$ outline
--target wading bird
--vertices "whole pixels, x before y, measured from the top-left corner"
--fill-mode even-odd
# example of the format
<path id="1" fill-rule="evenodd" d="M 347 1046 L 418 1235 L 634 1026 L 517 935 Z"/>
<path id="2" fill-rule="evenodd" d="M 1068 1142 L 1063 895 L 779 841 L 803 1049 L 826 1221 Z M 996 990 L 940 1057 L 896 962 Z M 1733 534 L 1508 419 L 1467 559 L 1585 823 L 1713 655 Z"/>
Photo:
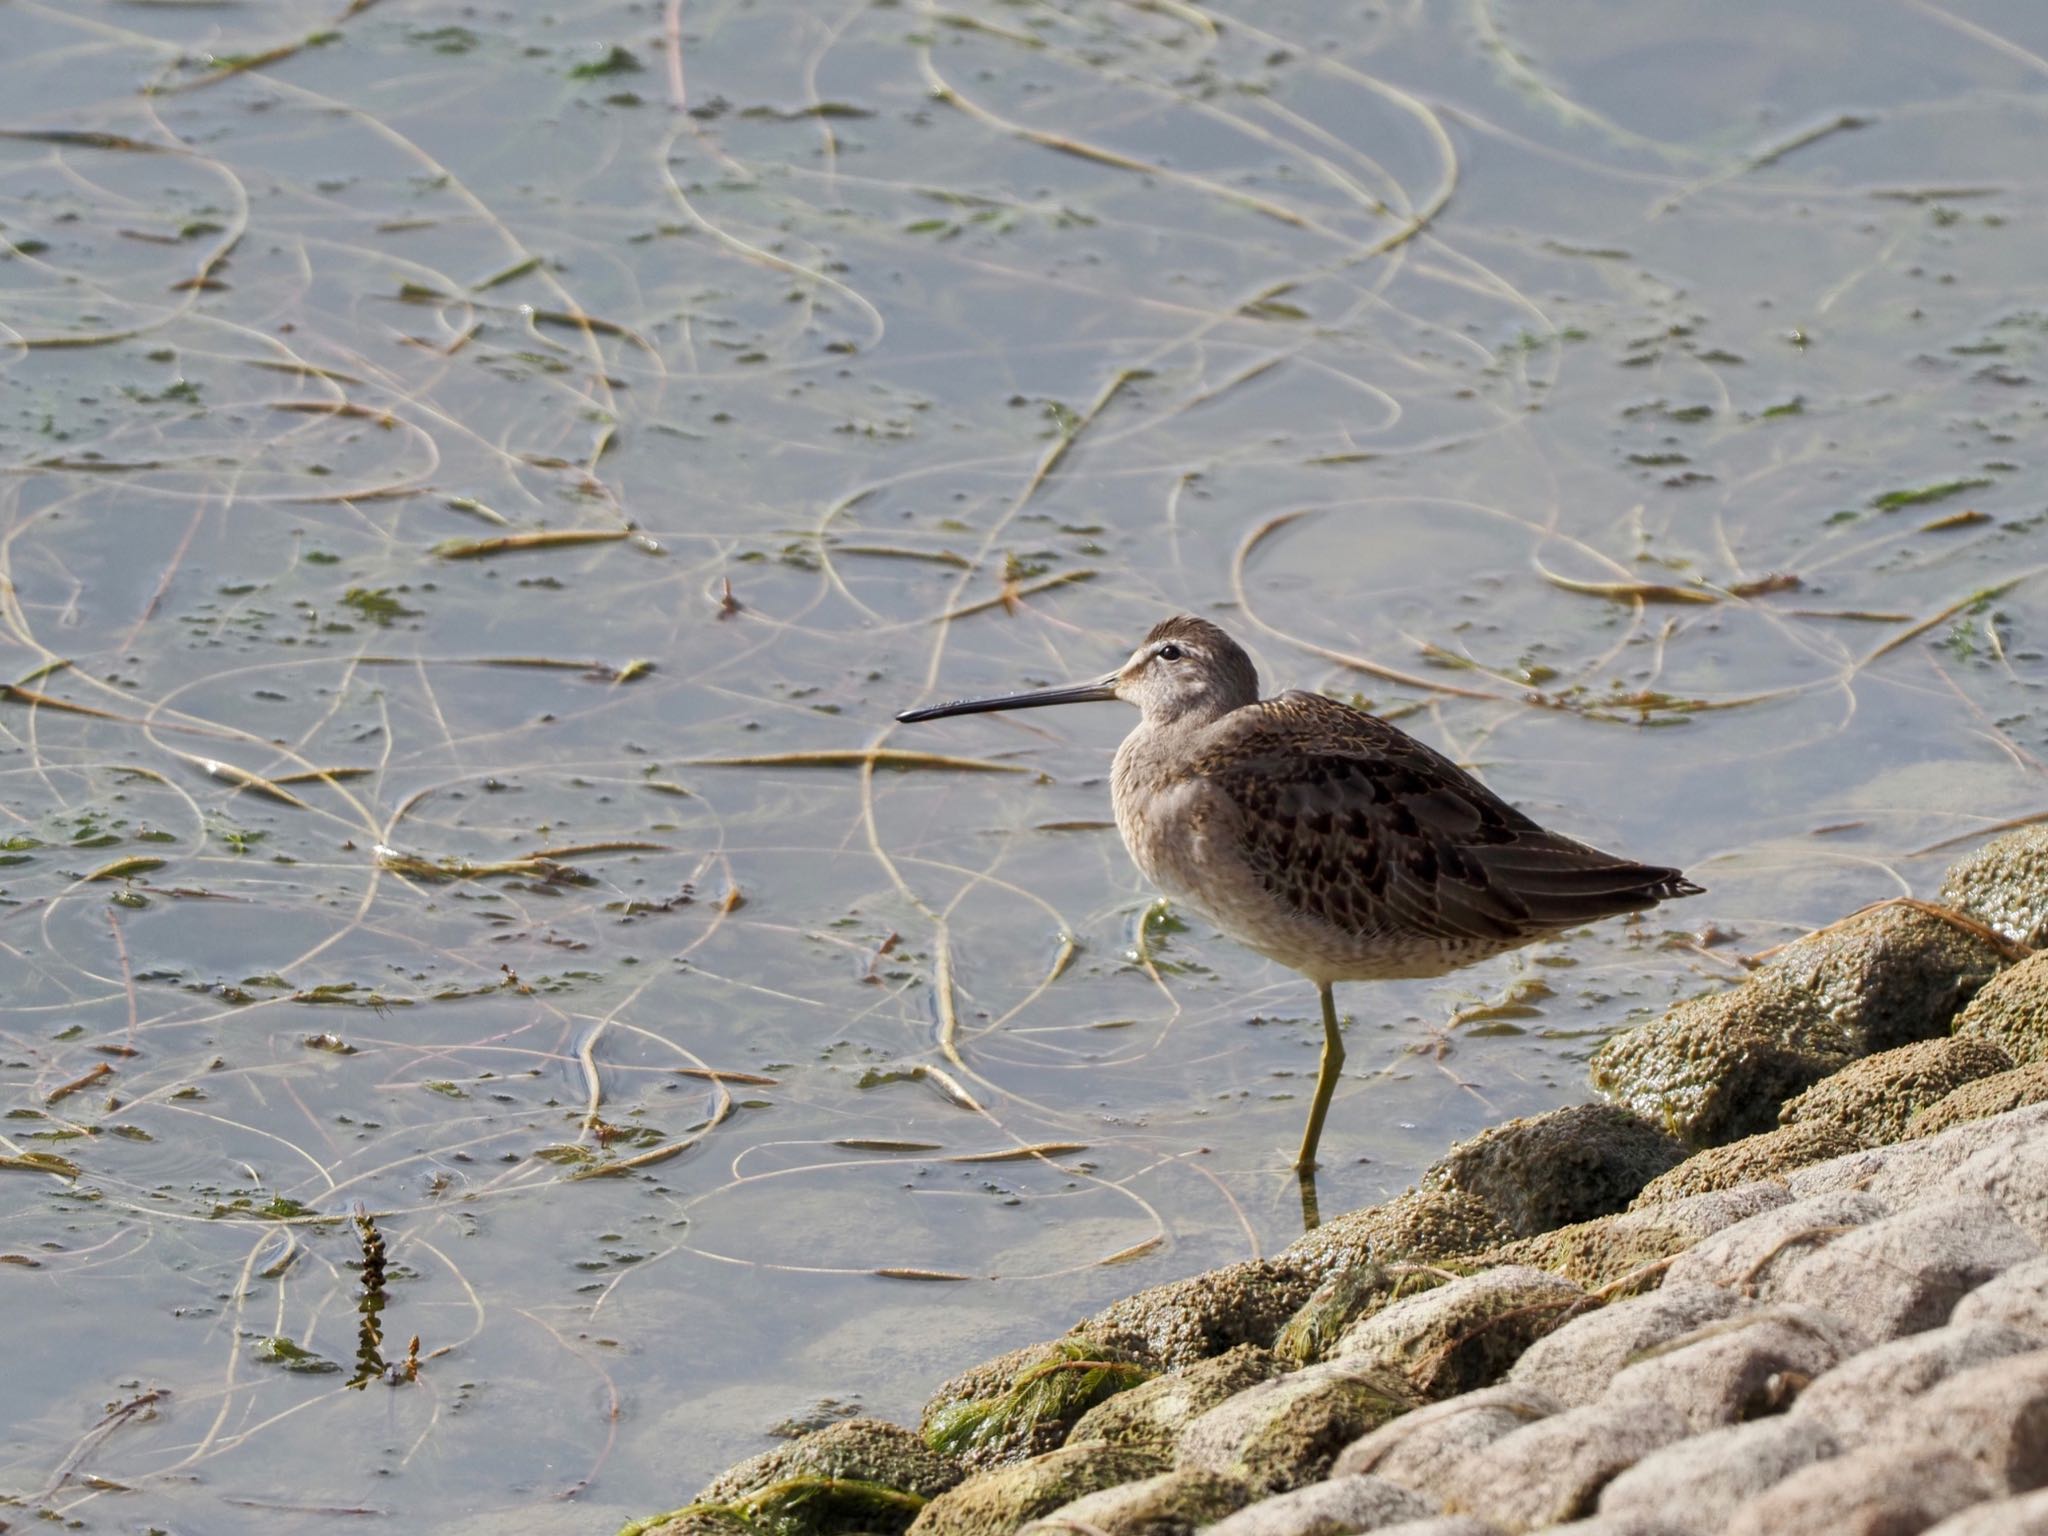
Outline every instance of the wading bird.
<path id="1" fill-rule="evenodd" d="M 1142 718 L 1116 751 L 1111 785 L 1116 822 L 1128 852 L 1146 879 L 1247 946 L 1301 973 L 1318 988 L 1324 1033 L 1318 1080 L 1295 1168 L 1308 1179 L 1344 1055 L 1332 990 L 1337 981 L 1433 977 L 1584 923 L 1701 892 L 1678 870 L 1620 858 L 1546 829 L 1496 796 L 1469 772 L 1385 721 L 1322 695 L 1296 690 L 1261 700 L 1254 665 L 1227 633 L 1203 619 L 1180 615 L 1157 624 L 1119 670 L 1094 681 L 910 710 L 895 717 L 906 724 L 956 715 L 1115 699 L 1138 706 Z"/>

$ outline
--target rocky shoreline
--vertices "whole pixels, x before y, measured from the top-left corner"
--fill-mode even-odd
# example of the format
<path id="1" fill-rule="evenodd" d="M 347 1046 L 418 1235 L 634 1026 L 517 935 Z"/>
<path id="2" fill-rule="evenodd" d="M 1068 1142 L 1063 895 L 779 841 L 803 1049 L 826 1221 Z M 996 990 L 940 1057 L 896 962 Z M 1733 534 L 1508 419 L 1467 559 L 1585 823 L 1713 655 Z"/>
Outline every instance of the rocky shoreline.
<path id="1" fill-rule="evenodd" d="M 2048 827 L 2031 826 L 1993 842 L 1951 868 L 1936 900 L 1884 902 L 1763 956 L 1745 980 L 1614 1037 L 1594 1056 L 1593 1081 L 1608 1100 L 1503 1124 L 1457 1146 L 1407 1195 L 1327 1222 L 1272 1259 L 1249 1261 L 1126 1297 L 1054 1341 L 1002 1355 L 940 1386 L 915 1431 L 869 1419 L 837 1424 L 731 1468 L 680 1510 L 629 1525 L 621 1536 L 1013 1536 L 1341 1536 L 1504 1536 L 1536 1530 L 1590 1536 L 2048 1535 Z"/>

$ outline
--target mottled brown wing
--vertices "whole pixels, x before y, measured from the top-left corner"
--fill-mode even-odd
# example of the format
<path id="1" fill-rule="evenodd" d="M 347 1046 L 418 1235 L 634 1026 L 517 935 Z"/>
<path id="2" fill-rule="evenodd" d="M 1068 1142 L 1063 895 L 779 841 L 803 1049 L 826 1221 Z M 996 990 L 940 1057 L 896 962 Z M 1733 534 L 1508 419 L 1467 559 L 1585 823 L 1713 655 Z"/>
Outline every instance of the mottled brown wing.
<path id="1" fill-rule="evenodd" d="M 1509 941 L 1613 914 L 1638 910 L 1696 890 L 1676 869 L 1647 866 L 1602 852 L 1539 826 L 1446 758 L 1386 722 L 1315 694 L 1290 693 L 1235 714 L 1193 767 L 1238 807 L 1245 857 L 1271 892 L 1305 915 L 1358 934 L 1390 928 L 1448 939 Z"/>

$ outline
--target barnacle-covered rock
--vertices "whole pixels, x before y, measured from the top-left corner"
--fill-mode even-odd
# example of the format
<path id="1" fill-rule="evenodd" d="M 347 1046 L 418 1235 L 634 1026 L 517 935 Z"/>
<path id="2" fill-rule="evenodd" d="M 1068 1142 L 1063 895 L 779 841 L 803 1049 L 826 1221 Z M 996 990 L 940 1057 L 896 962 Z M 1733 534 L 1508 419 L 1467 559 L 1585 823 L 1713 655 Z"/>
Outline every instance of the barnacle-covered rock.
<path id="1" fill-rule="evenodd" d="M 1759 1180 L 1776 1179 L 1790 1171 L 1859 1149 L 1862 1144 L 1853 1133 L 1832 1121 L 1818 1120 L 1783 1126 L 1700 1151 L 1646 1185 L 1632 1204 L 1633 1210 L 1713 1190 L 1733 1188 Z"/>
<path id="2" fill-rule="evenodd" d="M 1938 897 L 1944 903 L 1973 916 L 2006 937 L 2033 948 L 2048 948 L 2048 824 L 2038 823 L 2001 836 L 1963 858 L 1948 870 Z"/>
<path id="3" fill-rule="evenodd" d="M 1318 1281 L 1339 1270 L 1404 1262 L 1431 1263 L 1476 1251 L 1498 1243 L 1510 1236 L 1482 1201 L 1460 1191 L 1440 1189 L 1409 1192 L 1378 1205 L 1350 1212 L 1327 1221 L 1290 1245 L 1281 1257 L 1299 1265 Z"/>
<path id="4" fill-rule="evenodd" d="M 1900 1139 L 1911 1116 L 1966 1083 L 2010 1069 L 2013 1061 L 1996 1044 L 1966 1036 L 1944 1036 L 1895 1048 L 1858 1060 L 1789 1100 L 1780 1111 L 1783 1124 L 1829 1123 L 1840 1127 L 1864 1147 L 1887 1144 Z"/>
<path id="5" fill-rule="evenodd" d="M 1658 1122 L 1695 1148 L 1715 1145 L 1774 1126 L 1782 1102 L 1859 1057 L 1947 1033 L 1953 1016 L 2004 966 L 2008 950 L 1967 926 L 1908 903 L 1891 902 L 1865 910 L 1789 944 L 1738 987 L 1679 1004 L 1654 1021 L 1614 1036 L 1592 1058 L 1593 1083 L 1618 1103 Z"/>
<path id="6" fill-rule="evenodd" d="M 2048 1061 L 2048 950 L 2023 960 L 1985 986 L 1955 1020 L 1955 1036 L 1986 1041 L 1999 1046 L 2017 1065 Z"/>
<path id="7" fill-rule="evenodd" d="M 1652 1180 L 1682 1160 L 1686 1148 L 1662 1127 L 1629 1110 L 1597 1103 L 1571 1106 L 1491 1127 L 1453 1147 L 1423 1178 L 1422 1188 L 1458 1191 L 1477 1199 L 1509 1237 L 1526 1237 L 1621 1210 Z"/>
<path id="8" fill-rule="evenodd" d="M 1080 1325 L 1076 1333 L 1104 1341 L 1128 1355 L 1169 1369 L 1214 1356 L 1245 1342 L 1269 1347 L 1281 1326 L 1306 1298 L 1316 1282 L 1304 1267 L 1285 1255 L 1278 1260 L 1250 1260 L 1151 1288 L 1114 1303 Z"/>

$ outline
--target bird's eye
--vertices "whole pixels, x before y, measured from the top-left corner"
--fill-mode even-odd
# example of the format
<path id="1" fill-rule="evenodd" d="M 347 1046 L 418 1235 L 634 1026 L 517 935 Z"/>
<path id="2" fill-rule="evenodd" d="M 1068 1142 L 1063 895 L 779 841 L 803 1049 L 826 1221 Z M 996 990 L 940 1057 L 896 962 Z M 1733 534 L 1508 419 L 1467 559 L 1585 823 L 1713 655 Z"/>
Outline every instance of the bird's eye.
<path id="1" fill-rule="evenodd" d="M 1184 653 L 1181 648 L 1173 644 L 1168 644 L 1163 646 L 1156 652 L 1156 656 L 1160 659 L 1168 661 L 1177 661 L 1183 658 Z"/>

